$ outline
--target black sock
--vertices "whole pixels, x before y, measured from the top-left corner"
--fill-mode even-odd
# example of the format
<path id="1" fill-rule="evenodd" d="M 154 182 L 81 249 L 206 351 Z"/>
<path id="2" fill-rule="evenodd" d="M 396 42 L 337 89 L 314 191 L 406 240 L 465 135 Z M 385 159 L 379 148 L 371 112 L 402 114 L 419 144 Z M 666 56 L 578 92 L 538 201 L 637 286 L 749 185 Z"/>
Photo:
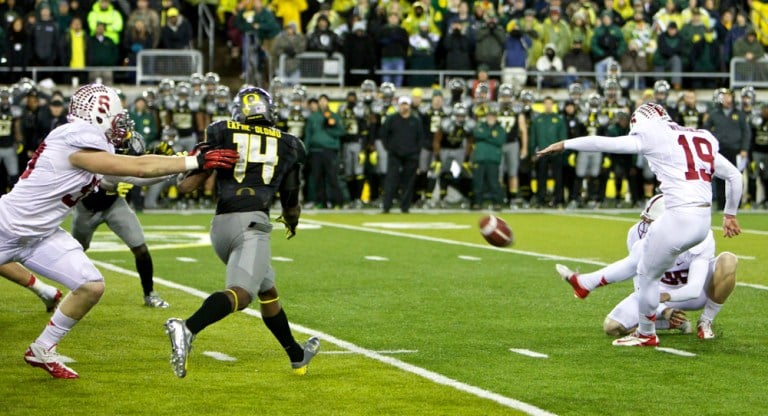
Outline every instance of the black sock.
<path id="1" fill-rule="evenodd" d="M 135 256 L 135 265 L 140 278 L 141 283 L 144 294 L 144 296 L 148 296 L 153 290 L 153 263 L 150 254 L 147 252 Z"/>
<path id="2" fill-rule="evenodd" d="M 186 320 L 186 327 L 194 334 L 196 334 L 206 327 L 222 319 L 231 313 L 234 306 L 225 292 L 215 292 L 206 299 L 201 306 L 191 317 Z"/>
<path id="3" fill-rule="evenodd" d="M 291 332 L 288 321 L 283 309 L 281 307 L 280 312 L 274 316 L 270 317 L 263 317 L 263 321 L 290 357 L 291 362 L 298 362 L 303 360 L 304 356 L 303 349 L 295 340 Z"/>

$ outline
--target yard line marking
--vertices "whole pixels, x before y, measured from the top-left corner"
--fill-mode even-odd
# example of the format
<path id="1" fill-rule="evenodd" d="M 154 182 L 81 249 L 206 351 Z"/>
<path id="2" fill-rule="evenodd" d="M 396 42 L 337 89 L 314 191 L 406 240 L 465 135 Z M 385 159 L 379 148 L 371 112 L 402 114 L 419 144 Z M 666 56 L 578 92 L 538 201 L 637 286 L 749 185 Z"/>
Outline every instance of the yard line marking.
<path id="1" fill-rule="evenodd" d="M 214 351 L 204 351 L 203 354 L 212 358 L 219 361 L 233 362 L 238 360 L 236 358 L 220 352 Z"/>
<path id="2" fill-rule="evenodd" d="M 385 257 L 368 255 L 370 256 L 363 257 L 367 260 L 374 261 L 388 261 L 389 259 Z"/>
<path id="3" fill-rule="evenodd" d="M 198 260 L 194 258 L 186 257 L 176 257 L 176 260 L 180 261 L 178 262 L 193 263 L 198 261 Z"/>
<path id="4" fill-rule="evenodd" d="M 418 353 L 418 350 L 398 349 L 400 350 L 378 350 L 373 352 L 380 354 L 405 354 Z M 320 351 L 320 354 L 343 355 L 346 354 L 355 354 L 357 353 L 352 351 L 346 350 L 333 350 L 331 351 Z"/>
<path id="5" fill-rule="evenodd" d="M 276 256 L 275 256 L 271 258 L 273 261 L 282 262 L 293 262 L 293 259 L 291 258 Z"/>
<path id="6" fill-rule="evenodd" d="M 551 211 L 546 211 L 542 212 L 549 215 L 564 216 L 568 216 L 593 219 L 608 220 L 634 223 L 640 221 L 635 219 L 610 215 L 611 214 L 585 214 Z M 747 234 L 768 235 L 768 231 L 763 230 L 745 229 L 741 228 L 741 232 Z M 714 231 L 722 230 L 722 227 L 717 226 L 713 226 L 710 228 Z"/>
<path id="7" fill-rule="evenodd" d="M 482 260 L 482 258 L 473 256 L 465 255 L 459 255 L 458 258 L 463 260 L 472 261 L 478 261 Z"/>
<path id="8" fill-rule="evenodd" d="M 568 261 L 599 266 L 605 266 L 609 264 L 601 261 L 540 253 L 529 251 L 497 247 L 486 244 L 471 243 L 440 238 L 387 230 L 381 230 L 361 227 L 357 226 L 313 220 L 303 220 L 316 223 L 323 226 L 387 235 L 398 237 L 402 237 L 420 240 L 474 248 L 504 252 L 540 258 L 542 260 Z M 760 285 L 736 282 L 736 286 L 742 286 L 749 287 L 761 290 L 768 290 L 768 287 Z"/>
<path id="9" fill-rule="evenodd" d="M 663 352 L 685 357 L 695 357 L 696 355 L 697 354 L 686 351 L 672 348 L 662 347 L 655 347 L 656 350 Z"/>
<path id="10" fill-rule="evenodd" d="M 746 256 L 738 255 L 736 257 L 739 259 L 750 260 L 754 260 L 757 258 L 753 256 Z"/>
<path id="11" fill-rule="evenodd" d="M 314 330 L 298 324 L 291 323 L 291 327 L 295 330 L 311 336 L 318 336 L 324 341 L 374 360 L 387 364 L 404 371 L 421 377 L 433 382 L 482 398 L 490 400 L 500 405 L 521 411 L 533 416 L 555 416 L 555 414 L 527 403 L 475 386 L 467 384 L 440 374 L 405 362 L 356 345 L 320 331 Z M 200 290 L 173 282 L 162 278 L 154 277 L 154 281 L 158 284 L 172 288 L 203 299 L 207 298 L 209 294 Z M 128 276 L 138 278 L 138 273 L 102 261 L 92 260 L 94 264 L 105 269 Z M 254 309 L 246 308 L 240 312 L 261 319 L 260 313 Z"/>
<path id="12" fill-rule="evenodd" d="M 512 348 L 508 349 L 512 352 L 523 355 L 535 358 L 548 358 L 550 357 L 546 354 L 540 353 L 527 349 L 523 349 Z"/>

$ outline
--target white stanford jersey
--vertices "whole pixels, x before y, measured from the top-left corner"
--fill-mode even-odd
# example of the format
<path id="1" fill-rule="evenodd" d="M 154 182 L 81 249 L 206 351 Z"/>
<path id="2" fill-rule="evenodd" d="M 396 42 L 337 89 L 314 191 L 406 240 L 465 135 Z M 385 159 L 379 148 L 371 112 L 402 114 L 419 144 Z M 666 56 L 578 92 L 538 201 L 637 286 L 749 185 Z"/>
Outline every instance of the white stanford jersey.
<path id="1" fill-rule="evenodd" d="M 589 136 L 565 141 L 565 148 L 580 151 L 599 151 L 613 153 L 628 153 L 643 154 L 651 169 L 661 183 L 660 188 L 664 196 L 667 209 L 682 206 L 698 206 L 712 203 L 712 177 L 716 176 L 727 181 L 727 202 L 724 213 L 735 215 L 741 198 L 741 174 L 729 161 L 719 154 L 719 142 L 709 131 L 692 129 L 658 119 L 640 123 L 626 136 L 612 138 Z"/>
<path id="2" fill-rule="evenodd" d="M 704 240 L 695 246 L 679 255 L 675 260 L 674 265 L 665 271 L 659 282 L 662 287 L 661 291 L 669 293 L 672 301 L 682 301 L 698 296 L 708 276 L 709 261 L 715 257 L 715 241 L 711 229 Z M 642 221 L 637 223 L 628 231 L 627 240 L 628 251 L 640 250 L 642 235 L 639 228 Z"/>
<path id="3" fill-rule="evenodd" d="M 0 230 L 4 234 L 22 237 L 44 237 L 54 232 L 77 202 L 98 186 L 101 176 L 72 166 L 69 161 L 70 154 L 83 149 L 93 149 L 114 153 L 114 148 L 107 140 L 103 132 L 97 127 L 89 123 L 77 120 L 58 127 L 49 134 L 29 162 L 26 169 L 12 190 L 0 199 Z"/>

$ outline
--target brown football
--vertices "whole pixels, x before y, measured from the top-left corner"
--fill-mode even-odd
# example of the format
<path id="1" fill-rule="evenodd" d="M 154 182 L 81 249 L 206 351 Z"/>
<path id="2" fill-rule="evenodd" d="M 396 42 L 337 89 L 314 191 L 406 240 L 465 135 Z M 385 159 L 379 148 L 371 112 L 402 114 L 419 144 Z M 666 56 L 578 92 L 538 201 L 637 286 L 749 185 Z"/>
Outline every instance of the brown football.
<path id="1" fill-rule="evenodd" d="M 514 237 L 512 231 L 506 222 L 502 219 L 493 215 L 486 215 L 480 219 L 479 226 L 482 235 L 489 244 L 498 247 L 505 247 L 511 245 L 514 241 Z"/>

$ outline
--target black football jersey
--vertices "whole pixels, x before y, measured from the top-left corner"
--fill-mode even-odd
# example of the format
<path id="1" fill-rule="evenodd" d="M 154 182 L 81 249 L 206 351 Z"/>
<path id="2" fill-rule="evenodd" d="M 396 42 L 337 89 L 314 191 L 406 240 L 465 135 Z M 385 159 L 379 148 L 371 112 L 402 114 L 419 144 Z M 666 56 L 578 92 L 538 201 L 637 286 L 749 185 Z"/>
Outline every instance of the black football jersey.
<path id="1" fill-rule="evenodd" d="M 213 148 L 224 148 L 238 150 L 241 160 L 231 169 L 217 169 L 218 203 L 216 213 L 221 214 L 235 212 L 268 211 L 283 180 L 296 166 L 304 162 L 305 150 L 301 141 L 296 137 L 273 127 L 244 124 L 230 120 L 212 123 L 206 130 L 207 143 Z"/>

